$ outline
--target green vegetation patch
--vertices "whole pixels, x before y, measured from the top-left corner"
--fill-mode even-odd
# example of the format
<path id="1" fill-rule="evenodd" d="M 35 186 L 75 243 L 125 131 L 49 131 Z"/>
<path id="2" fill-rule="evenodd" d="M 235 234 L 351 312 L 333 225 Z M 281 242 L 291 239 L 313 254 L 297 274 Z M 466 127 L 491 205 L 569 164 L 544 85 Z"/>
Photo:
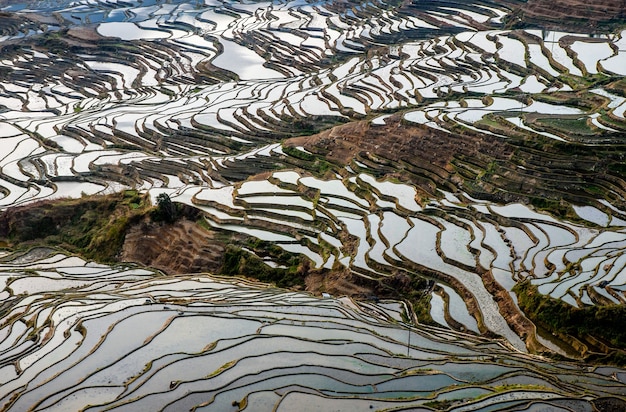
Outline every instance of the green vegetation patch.
<path id="1" fill-rule="evenodd" d="M 295 255 L 280 250 L 276 260 L 282 263 L 284 267 L 272 267 L 268 265 L 259 257 L 237 246 L 231 245 L 225 250 L 223 265 L 220 272 L 222 275 L 251 277 L 267 283 L 272 283 L 279 287 L 286 288 L 296 286 L 304 286 L 304 279 L 309 267 L 308 261 Z M 266 252 L 272 254 L 276 250 L 266 250 Z M 273 248 L 279 248 L 273 245 Z"/>
<path id="2" fill-rule="evenodd" d="M 626 347 L 626 329 L 623 325 L 623 319 L 626 319 L 626 305 L 599 305 L 577 308 L 562 301 L 540 293 L 537 287 L 529 281 L 525 281 L 514 286 L 513 290 L 517 295 L 520 308 L 532 321 L 545 328 L 552 333 L 572 336 L 584 342 L 590 342 L 586 337 L 590 336 L 604 342 L 617 350 L 600 360 L 626 366 L 626 356 L 623 352 Z"/>
<path id="3" fill-rule="evenodd" d="M 610 91 L 618 94 L 622 96 L 626 96 L 626 78 L 622 78 L 606 86 L 606 88 Z"/>
<path id="4" fill-rule="evenodd" d="M 397 272 L 389 276 L 376 280 L 369 281 L 374 283 L 374 291 L 380 298 L 403 300 L 409 303 L 414 314 L 417 320 L 420 324 L 435 325 L 439 325 L 431 318 L 430 311 L 431 292 L 435 282 L 415 273 L 411 274 L 404 272 Z M 412 322 L 412 319 L 406 318 L 404 322 Z M 367 281 L 362 283 L 367 285 Z"/>
<path id="5" fill-rule="evenodd" d="M 314 161 L 316 157 L 312 153 L 306 152 L 295 147 L 283 145 L 282 149 L 284 153 L 292 157 L 303 160 L 308 161 Z"/>
<path id="6" fill-rule="evenodd" d="M 124 243 L 125 237 L 131 227 L 147 220 L 163 224 L 169 224 L 181 218 L 202 222 L 199 210 L 186 205 L 175 203 L 165 194 L 159 195 L 156 206 L 152 206 L 148 195 L 140 195 L 137 191 L 130 190 L 110 195 L 37 202 L 26 206 L 8 209 L 0 215 L 0 246 L 17 249 L 38 246 L 49 246 L 56 247 L 98 262 L 113 263 L 117 262 Z M 236 247 L 237 241 L 231 239 L 224 243 L 230 243 L 223 256 L 223 264 L 219 274 L 251 277 L 281 287 L 304 286 L 304 279 L 310 268 L 310 261 L 305 257 L 290 253 L 273 244 L 252 238 Z M 260 256 L 271 256 L 280 266 L 272 268 L 254 253 Z M 245 249 L 255 251 L 251 253 Z"/>
<path id="7" fill-rule="evenodd" d="M 437 410 L 445 410 L 452 406 L 455 402 L 454 400 L 450 400 L 446 399 L 444 400 L 436 400 L 425 402 L 423 405 L 430 408 Z"/>
<path id="8" fill-rule="evenodd" d="M 0 239 L 12 246 L 42 244 L 53 245 L 81 255 L 87 258 L 102 262 L 113 262 L 121 249 L 126 234 L 131 225 L 139 221 L 151 207 L 148 197 L 139 194 L 135 191 L 129 190 L 117 194 L 78 199 L 63 199 L 56 201 L 44 201 L 18 208 L 9 209 L 0 215 Z"/>
<path id="9" fill-rule="evenodd" d="M 590 127 L 588 123 L 588 117 L 584 116 L 583 117 L 573 118 L 540 118 L 536 120 L 537 124 L 551 130 L 558 131 L 568 134 L 572 134 L 588 136 L 597 134 L 597 132 Z"/>
<path id="10" fill-rule="evenodd" d="M 306 169 L 311 172 L 315 173 L 319 175 L 324 175 L 327 171 L 332 169 L 332 164 L 326 160 L 313 154 L 299 149 L 295 147 L 289 146 L 284 145 L 282 148 L 283 152 L 289 156 L 307 162 Z"/>
<path id="11" fill-rule="evenodd" d="M 576 221 L 580 220 L 575 213 L 571 205 L 567 203 L 560 200 L 544 198 L 545 197 L 531 197 L 530 200 L 530 204 L 538 210 L 548 212 L 553 215 L 562 218 L 568 218 L 569 220 Z"/>
<path id="12" fill-rule="evenodd" d="M 344 118 L 333 116 L 313 115 L 305 118 L 294 118 L 288 117 L 283 119 L 283 125 L 295 136 L 315 134 L 332 127 L 347 122 Z"/>

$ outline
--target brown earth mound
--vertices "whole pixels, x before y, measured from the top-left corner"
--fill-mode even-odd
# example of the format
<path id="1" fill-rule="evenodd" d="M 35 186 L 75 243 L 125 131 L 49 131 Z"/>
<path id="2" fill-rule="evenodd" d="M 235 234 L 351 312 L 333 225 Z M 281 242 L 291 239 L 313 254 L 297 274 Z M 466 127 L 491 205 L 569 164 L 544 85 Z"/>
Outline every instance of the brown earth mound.
<path id="1" fill-rule="evenodd" d="M 205 230 L 195 222 L 185 219 L 181 219 L 174 223 L 165 225 L 146 222 L 133 226 L 126 235 L 122 249 L 120 260 L 124 262 L 133 262 L 159 269 L 168 274 L 208 272 L 217 273 L 222 265 L 222 258 L 225 248 L 222 242 L 216 239 L 215 232 Z"/>

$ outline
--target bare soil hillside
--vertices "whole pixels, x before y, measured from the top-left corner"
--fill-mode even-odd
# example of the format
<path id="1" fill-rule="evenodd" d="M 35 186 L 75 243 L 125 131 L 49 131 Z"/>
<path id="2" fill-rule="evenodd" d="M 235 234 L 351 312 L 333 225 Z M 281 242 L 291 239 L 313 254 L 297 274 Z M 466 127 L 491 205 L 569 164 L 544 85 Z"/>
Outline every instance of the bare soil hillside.
<path id="1" fill-rule="evenodd" d="M 612 27 L 623 25 L 626 17 L 626 0 L 596 0 L 592 1 L 584 0 L 529 0 L 519 8 L 519 16 L 525 23 L 538 24 L 546 28 L 566 28 L 572 30 L 585 32 L 594 31 L 603 27 Z"/>
<path id="2" fill-rule="evenodd" d="M 136 262 L 159 269 L 168 274 L 206 272 L 218 272 L 222 264 L 224 249 L 223 243 L 215 238 L 215 233 L 204 229 L 193 221 L 182 219 L 174 223 L 165 225 L 146 222 L 131 227 L 125 238 L 120 260 L 124 262 Z"/>
<path id="3" fill-rule="evenodd" d="M 461 129 L 444 132 L 407 122 L 399 114 L 386 118 L 386 125 L 376 126 L 364 121 L 338 126 L 316 135 L 289 139 L 284 145 L 294 147 L 303 146 L 309 151 L 339 165 L 350 165 L 354 170 L 365 164 L 370 170 L 411 183 L 422 189 L 424 198 L 437 196 L 437 188 L 446 188 L 453 192 L 460 189 L 476 197 L 502 202 L 516 201 L 534 205 L 564 218 L 568 204 L 584 204 L 594 201 L 598 195 L 609 197 L 618 204 L 625 205 L 620 195 L 613 200 L 614 191 L 626 191 L 626 185 L 619 171 L 623 158 L 619 144 L 616 150 L 571 143 L 561 144 L 555 140 L 524 137 L 513 129 L 507 130 L 511 138 L 506 140 L 487 134 L 480 134 Z"/>

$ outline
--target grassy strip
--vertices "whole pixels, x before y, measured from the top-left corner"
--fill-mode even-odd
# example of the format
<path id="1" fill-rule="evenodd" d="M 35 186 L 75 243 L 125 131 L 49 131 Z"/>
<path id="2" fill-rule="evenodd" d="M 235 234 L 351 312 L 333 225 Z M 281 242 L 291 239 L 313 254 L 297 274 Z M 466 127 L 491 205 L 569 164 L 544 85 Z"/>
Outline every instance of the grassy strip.
<path id="1" fill-rule="evenodd" d="M 537 287 L 528 281 L 524 281 L 514 286 L 513 290 L 517 295 L 520 308 L 532 321 L 543 327 L 552 333 L 572 336 L 592 346 L 588 338 L 590 336 L 616 349 L 612 352 L 605 356 L 597 356 L 599 361 L 613 363 L 619 365 L 626 365 L 626 355 L 624 351 L 626 347 L 626 330 L 620 320 L 626 319 L 626 305 L 598 305 L 579 308 L 574 307 L 562 301 L 540 293 Z"/>

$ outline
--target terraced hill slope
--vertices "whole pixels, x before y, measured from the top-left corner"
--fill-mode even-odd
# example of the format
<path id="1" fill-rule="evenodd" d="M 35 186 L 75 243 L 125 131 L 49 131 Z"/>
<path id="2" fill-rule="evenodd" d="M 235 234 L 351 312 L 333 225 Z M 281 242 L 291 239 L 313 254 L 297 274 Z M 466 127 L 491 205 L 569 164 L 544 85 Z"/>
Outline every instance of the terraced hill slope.
<path id="1" fill-rule="evenodd" d="M 626 15 L 626 4 L 623 0 L 613 1 L 605 0 L 593 1 L 593 2 L 581 0 L 528 0 L 525 5 L 521 7 L 522 13 L 520 17 L 526 22 L 541 25 L 545 27 L 578 28 L 578 31 L 596 30 L 605 28 L 609 26 L 617 27 L 622 24 Z"/>
<path id="2" fill-rule="evenodd" d="M 473 0 L 408 2 L 282 1 L 25 1 L 0 3 L 0 241 L 9 251 L 39 245 L 63 247 L 64 253 L 42 249 L 6 256 L 1 312 L 0 369 L 7 372 L 0 399 L 7 410 L 94 405 L 94 409 L 123 409 L 134 402 L 148 409 L 211 408 L 211 403 L 253 410 L 331 399 L 333 403 L 354 396 L 346 411 L 370 401 L 372 408 L 447 408 L 451 410 L 580 409 L 623 404 L 624 372 L 617 368 L 586 369 L 585 361 L 623 363 L 626 338 L 614 319 L 622 316 L 626 301 L 626 133 L 626 30 L 618 25 L 624 4 L 608 3 L 615 21 L 603 17 L 602 3 L 550 3 L 572 19 L 560 18 L 543 2 Z M 300 370 L 267 367 L 268 387 L 253 378 L 240 354 L 270 324 L 280 338 L 297 338 L 311 363 Z M 457 368 L 456 349 L 436 354 L 442 364 L 431 368 L 430 348 L 451 339 L 485 376 L 458 380 L 454 373 L 441 377 L 441 386 L 408 392 L 395 380 L 415 375 L 414 365 L 388 369 L 411 358 L 427 369 Z M 188 271 L 253 276 L 282 285 L 362 299 L 360 303 L 319 300 L 308 295 L 248 289 L 241 281 L 214 284 L 209 276 Z M 216 311 L 230 320 L 255 327 L 210 340 L 190 332 L 190 349 L 181 349 L 175 338 L 186 316 L 211 325 Z M 348 366 L 334 369 L 316 356 L 336 343 L 352 345 L 364 334 L 373 342 L 361 358 L 341 358 L 348 364 L 376 357 L 377 372 L 357 373 Z M 163 195 L 194 212 L 176 222 L 161 222 L 145 203 Z M 166 273 L 111 267 L 66 256 L 70 250 L 103 260 L 156 266 Z M 127 360 L 113 357 L 119 334 L 144 324 L 146 333 L 128 345 Z M 316 342 L 306 325 L 318 326 L 334 313 L 342 319 Z M 580 363 L 555 365 L 521 351 L 563 357 Z M 402 322 L 413 324 L 407 358 L 403 359 Z M 206 362 L 201 375 L 186 375 L 188 361 L 200 357 Z M 290 387 L 287 376 L 316 376 L 313 385 Z M 92 196 L 113 194 L 121 200 L 92 207 Z M 500 361 L 520 368 L 494 375 L 489 370 Z M 129 361 L 137 373 L 108 381 Z M 385 324 L 370 335 L 360 317 Z M 207 393 L 206 384 L 216 377 L 224 389 Z M 226 363 L 216 362 L 212 351 L 234 354 Z M 261 350 L 254 358 L 274 366 L 274 358 Z M 383 297 L 403 298 L 404 304 L 375 302 Z M 494 347 L 500 348 L 496 360 L 481 358 Z M 79 385 L 61 388 L 62 375 Z M 328 384 L 333 369 L 344 378 Z M 173 369 L 181 378 L 162 380 Z M 362 308 L 345 316 L 345 306 Z"/>
<path id="3" fill-rule="evenodd" d="M 604 367 L 582 369 L 517 353 L 487 339 L 431 327 L 408 328 L 399 322 L 406 308 L 397 302 L 361 303 L 343 299 L 319 299 L 306 294 L 274 289 L 258 283 L 200 275 L 156 276 L 151 271 L 129 267 L 111 267 L 87 262 L 45 249 L 33 249 L 28 254 L 3 256 L 0 278 L 14 295 L 2 294 L 10 303 L 6 321 L 0 330 L 9 335 L 0 342 L 3 356 L 0 398 L 4 410 L 191 410 L 198 410 L 311 411 L 327 408 L 345 411 L 357 409 L 430 411 L 435 410 L 510 410 L 516 408 L 608 410 L 624 407 L 623 369 Z M 33 319 L 24 325 L 18 319 Z M 7 363 L 13 353 L 14 364 Z"/>

